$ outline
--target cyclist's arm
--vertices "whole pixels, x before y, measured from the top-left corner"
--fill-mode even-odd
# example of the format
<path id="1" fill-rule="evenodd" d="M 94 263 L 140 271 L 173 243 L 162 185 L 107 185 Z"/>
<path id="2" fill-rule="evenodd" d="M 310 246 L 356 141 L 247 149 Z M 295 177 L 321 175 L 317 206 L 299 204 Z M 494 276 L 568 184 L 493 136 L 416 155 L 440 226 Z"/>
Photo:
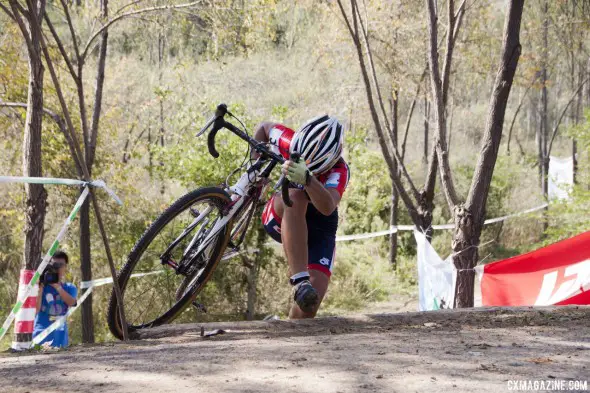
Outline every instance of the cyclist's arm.
<path id="1" fill-rule="evenodd" d="M 316 209 L 321 213 L 327 216 L 333 213 L 337 207 L 341 199 L 341 195 L 336 188 L 327 188 L 318 180 L 314 177 L 312 177 L 309 185 L 304 187 L 311 200 Z"/>
<path id="2" fill-rule="evenodd" d="M 262 122 L 258 124 L 254 132 L 254 139 L 261 142 L 268 142 L 269 140 L 270 131 L 275 124 L 276 123 L 270 122 Z M 251 158 L 256 159 L 260 155 L 256 151 L 252 149 L 251 154 Z"/>
<path id="3" fill-rule="evenodd" d="M 258 141 L 264 142 L 268 142 L 269 141 L 269 137 L 270 131 L 272 128 L 276 123 L 272 122 L 261 122 L 256 128 L 256 129 L 254 133 L 254 139 Z"/>

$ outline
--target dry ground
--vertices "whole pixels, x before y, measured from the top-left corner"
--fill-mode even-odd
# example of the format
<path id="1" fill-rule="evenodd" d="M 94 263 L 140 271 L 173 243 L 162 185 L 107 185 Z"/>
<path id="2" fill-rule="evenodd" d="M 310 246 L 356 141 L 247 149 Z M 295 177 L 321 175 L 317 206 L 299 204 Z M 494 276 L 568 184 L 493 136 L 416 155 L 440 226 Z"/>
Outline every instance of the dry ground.
<path id="1" fill-rule="evenodd" d="M 483 309 L 418 313 L 378 314 L 328 317 L 307 321 L 286 321 L 223 323 L 211 323 L 204 326 L 206 332 L 221 328 L 227 332 L 211 337 L 201 337 L 201 325 L 172 325 L 154 329 L 134 342 L 89 346 L 79 346 L 55 353 L 0 354 L 0 392 L 175 392 L 179 391 L 218 392 L 497 392 L 508 392 L 508 380 L 520 379 L 543 380 L 590 380 L 590 307 L 553 308 Z"/>

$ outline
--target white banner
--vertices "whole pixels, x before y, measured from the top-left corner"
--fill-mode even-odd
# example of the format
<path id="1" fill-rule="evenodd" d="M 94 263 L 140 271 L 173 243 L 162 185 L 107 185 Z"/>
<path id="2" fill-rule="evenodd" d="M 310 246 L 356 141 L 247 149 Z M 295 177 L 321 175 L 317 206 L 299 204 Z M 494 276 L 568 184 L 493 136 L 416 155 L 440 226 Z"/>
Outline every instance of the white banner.
<path id="1" fill-rule="evenodd" d="M 573 157 L 560 158 L 558 157 L 550 156 L 548 180 L 548 196 L 550 200 L 555 199 L 569 199 L 569 191 L 573 184 Z"/>
<path id="2" fill-rule="evenodd" d="M 418 273 L 419 287 L 419 311 L 427 311 L 453 308 L 456 279 L 456 270 L 452 263 L 452 259 L 450 256 L 443 261 L 426 238 L 424 234 L 418 231 L 413 231 L 417 245 Z"/>

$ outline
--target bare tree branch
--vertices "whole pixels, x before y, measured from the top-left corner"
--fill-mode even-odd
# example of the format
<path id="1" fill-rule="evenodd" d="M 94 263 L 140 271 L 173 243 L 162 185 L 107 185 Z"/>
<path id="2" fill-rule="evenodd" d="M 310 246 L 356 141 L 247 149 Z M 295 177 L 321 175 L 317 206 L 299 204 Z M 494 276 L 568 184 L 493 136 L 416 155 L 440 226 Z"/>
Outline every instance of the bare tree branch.
<path id="1" fill-rule="evenodd" d="M 106 60 L 108 40 L 108 29 L 104 29 L 101 36 L 99 57 L 97 67 L 95 90 L 95 95 L 91 126 L 90 131 L 90 147 L 89 145 L 87 160 L 88 164 L 91 169 L 93 165 L 97 141 L 99 123 L 102 106 L 103 90 L 105 75 Z M 108 0 L 104 0 L 101 3 L 102 18 L 108 18 Z"/>
<path id="2" fill-rule="evenodd" d="M 17 102 L 5 102 L 0 100 L 0 107 L 16 108 L 20 108 L 25 109 L 28 107 L 27 103 Z M 43 112 L 51 118 L 59 125 L 59 124 L 63 124 L 63 119 L 53 111 L 46 108 L 43 108 Z"/>
<path id="3" fill-rule="evenodd" d="M 404 134 L 403 140 L 401 148 L 401 157 L 402 161 L 404 160 L 406 151 L 406 144 L 410 126 L 411 121 L 415 107 L 417 101 L 419 97 L 422 83 L 427 73 L 427 69 L 425 69 L 418 83 L 415 95 L 410 107 L 409 112 L 407 116 Z"/>
<path id="4" fill-rule="evenodd" d="M 30 17 L 30 15 L 29 10 L 23 7 L 18 0 L 14 0 L 14 4 L 18 12 L 15 13 L 15 16 L 19 12 L 27 19 L 31 18 Z"/>
<path id="5" fill-rule="evenodd" d="M 14 15 L 5 5 L 0 2 L 0 9 L 1 9 L 14 21 L 16 21 L 16 17 Z"/>
<path id="6" fill-rule="evenodd" d="M 450 167 L 446 142 L 446 133 L 445 110 L 443 103 L 443 98 L 442 85 L 439 68 L 437 45 L 437 19 L 435 6 L 433 0 L 426 0 L 429 16 L 428 28 L 430 37 L 429 42 L 429 62 L 432 92 L 436 125 L 436 135 L 435 144 L 437 148 L 437 155 L 441 177 L 441 183 L 451 213 L 459 202 L 454 185 Z"/>
<path id="7" fill-rule="evenodd" d="M 54 85 L 67 127 L 66 129 L 69 136 L 67 139 L 72 142 L 68 144 L 71 153 L 76 165 L 80 170 L 78 175 L 82 178 L 89 179 L 84 177 L 84 172 L 85 166 L 84 157 L 76 151 L 76 146 L 79 146 L 75 133 L 75 129 L 65 100 L 62 92 L 60 83 L 56 73 L 43 35 L 41 35 L 41 44 L 44 57 Z"/>
<path id="8" fill-rule="evenodd" d="M 26 17 L 27 13 L 18 2 L 17 0 L 8 0 L 11 7 L 13 15 L 25 40 L 29 53 L 34 53 L 34 49 L 29 32 L 26 25 L 21 16 L 21 14 Z"/>
<path id="9" fill-rule="evenodd" d="M 456 13 L 454 17 L 455 21 L 455 25 L 452 31 L 453 31 L 452 39 L 453 43 L 453 47 L 455 45 L 457 37 L 458 37 L 458 33 L 462 24 L 463 16 L 465 15 L 466 9 L 465 5 L 467 0 L 463 0 Z"/>
<path id="10" fill-rule="evenodd" d="M 507 139 L 507 149 L 506 153 L 510 156 L 510 145 L 512 134 L 513 129 L 515 122 L 516 119 L 527 95 L 529 91 L 534 84 L 537 78 L 538 78 L 538 74 L 537 73 L 529 85 L 526 89 L 523 95 L 520 100 L 518 105 L 513 116 L 510 126 Z"/>
<path id="11" fill-rule="evenodd" d="M 114 14 L 116 15 L 123 11 L 124 10 L 130 7 L 138 4 L 141 2 L 147 1 L 145 0 L 136 0 L 124 5 L 117 10 Z"/>
<path id="12" fill-rule="evenodd" d="M 433 146 L 430 154 L 428 162 L 429 162 L 429 167 L 428 172 L 426 178 L 424 190 L 425 197 L 429 200 L 434 200 L 434 195 L 436 180 L 437 167 L 436 146 Z"/>
<path id="13" fill-rule="evenodd" d="M 52 23 L 47 14 L 45 14 L 44 17 L 47 24 L 54 39 L 70 73 L 73 79 L 76 80 L 79 78 L 64 47 Z"/>
<path id="14" fill-rule="evenodd" d="M 447 34 L 447 45 L 444 64 L 443 65 L 442 85 L 443 97 L 443 106 L 446 108 L 448 100 L 448 96 L 450 77 L 452 66 L 452 58 L 457 36 L 462 23 L 463 17 L 465 13 L 465 6 L 466 0 L 463 0 L 457 12 L 454 13 L 454 0 L 448 0 L 448 13 L 449 23 Z"/>
<path id="15" fill-rule="evenodd" d="M 68 4 L 64 0 L 60 0 L 63 8 L 67 23 L 72 39 L 74 50 L 79 67 L 81 67 L 85 59 L 80 57 L 79 47 L 72 20 L 69 11 Z"/>
<path id="16" fill-rule="evenodd" d="M 419 219 L 415 205 L 406 191 L 400 179 L 396 174 L 396 168 L 393 157 L 391 156 L 376 108 L 374 101 L 370 80 L 366 66 L 359 37 L 357 14 L 352 3 L 352 26 L 350 25 L 348 17 L 341 2 L 343 0 L 338 0 L 338 4 L 345 19 L 355 46 L 364 83 L 367 97 L 371 111 L 372 118 L 377 134 L 377 138 L 385 161 L 388 167 L 390 178 L 398 190 L 399 194 L 407 209 L 413 222 L 418 223 Z"/>
<path id="17" fill-rule="evenodd" d="M 563 109 L 561 114 L 554 128 L 547 151 L 545 159 L 547 159 L 551 152 L 552 146 L 562 120 L 567 110 L 584 85 L 590 80 L 590 76 L 580 83 L 580 84 L 567 103 Z"/>
<path id="18" fill-rule="evenodd" d="M 351 1 L 353 8 L 353 13 L 355 8 L 361 25 L 361 30 L 365 47 L 366 54 L 371 72 L 371 74 L 377 95 L 378 100 L 382 113 L 384 122 L 386 127 L 390 134 L 392 130 L 392 126 L 390 125 L 382 96 L 380 86 L 376 74 L 376 72 L 373 60 L 372 52 L 370 48 L 370 44 L 364 24 L 359 10 L 357 0 Z M 368 20 L 367 22 L 367 30 L 368 28 Z"/>
<path id="19" fill-rule="evenodd" d="M 50 117 L 57 125 L 60 131 L 64 136 L 69 146 L 71 142 L 71 138 L 68 131 L 67 131 L 65 122 L 62 116 L 58 115 L 55 111 L 45 108 L 43 108 L 44 114 Z M 15 102 L 6 102 L 0 101 L 0 107 L 21 108 L 25 109 L 29 106 L 25 103 Z M 75 160 L 76 169 L 78 173 L 82 173 L 79 163 Z"/>
<path id="20" fill-rule="evenodd" d="M 194 2 L 184 4 L 174 5 L 167 5 L 151 7 L 143 9 L 131 11 L 118 15 L 113 18 L 108 20 L 103 26 L 90 37 L 86 44 L 81 56 L 82 60 L 86 59 L 90 46 L 95 39 L 105 30 L 114 23 L 120 20 L 129 16 L 138 14 L 158 11 L 165 10 L 170 10 L 193 7 L 202 3 L 203 2 L 199 0 Z"/>
<path id="21" fill-rule="evenodd" d="M 417 202 L 420 196 L 417 189 L 407 170 L 399 153 L 397 146 L 393 141 L 393 129 L 388 120 L 387 113 L 384 104 L 376 74 L 369 42 L 367 34 L 362 19 L 358 5 L 357 0 L 351 0 L 353 11 L 356 10 L 356 15 L 361 26 L 361 30 L 371 73 L 376 92 L 377 92 L 377 97 L 382 113 L 385 124 L 385 126 L 389 132 L 390 137 L 393 148 L 393 153 L 400 171 L 406 178 L 412 192 Z"/>

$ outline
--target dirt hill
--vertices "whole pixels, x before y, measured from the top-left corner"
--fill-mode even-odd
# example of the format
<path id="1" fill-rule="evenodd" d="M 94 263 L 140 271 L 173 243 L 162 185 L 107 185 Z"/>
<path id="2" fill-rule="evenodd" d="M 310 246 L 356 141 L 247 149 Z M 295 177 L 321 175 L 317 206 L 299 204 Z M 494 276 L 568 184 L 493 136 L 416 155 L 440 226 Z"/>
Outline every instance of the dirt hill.
<path id="1" fill-rule="evenodd" d="M 0 392 L 176 392 L 180 391 L 223 392 L 507 392 L 513 380 L 565 381 L 566 385 L 582 379 L 590 390 L 590 307 L 562 307 L 558 308 L 531 308 L 456 310 L 421 313 L 378 314 L 320 318 L 306 321 L 280 321 L 171 325 L 153 329 L 132 342 L 89 346 L 77 346 L 58 353 L 4 354 L 0 357 Z"/>

